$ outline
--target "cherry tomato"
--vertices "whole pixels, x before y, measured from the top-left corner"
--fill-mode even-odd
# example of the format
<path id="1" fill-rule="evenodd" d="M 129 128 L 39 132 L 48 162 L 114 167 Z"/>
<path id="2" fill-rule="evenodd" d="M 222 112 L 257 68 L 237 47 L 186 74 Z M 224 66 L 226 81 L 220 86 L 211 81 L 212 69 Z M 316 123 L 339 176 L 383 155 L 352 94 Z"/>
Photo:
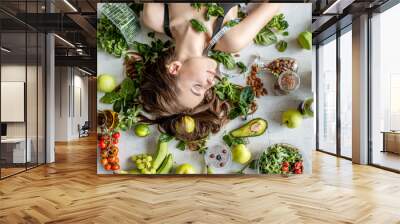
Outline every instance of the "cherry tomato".
<path id="1" fill-rule="evenodd" d="M 289 167 L 289 162 L 286 161 L 282 163 L 282 166 L 287 167 Z"/>
<path id="2" fill-rule="evenodd" d="M 111 170 L 112 166 L 111 164 L 106 164 L 104 167 L 104 169 L 108 171 Z"/>
<path id="3" fill-rule="evenodd" d="M 99 140 L 98 145 L 100 149 L 105 149 L 107 146 L 104 140 Z"/>
<path id="4" fill-rule="evenodd" d="M 302 167 L 302 162 L 296 162 L 294 166 L 296 170 L 297 169 L 301 169 Z"/>
<path id="5" fill-rule="evenodd" d="M 118 132 L 115 133 L 111 136 L 115 139 L 119 139 L 120 137 L 120 133 Z"/>
<path id="6" fill-rule="evenodd" d="M 113 154 L 117 154 L 119 151 L 118 147 L 114 146 L 113 145 L 111 152 L 112 150 Z"/>
<path id="7" fill-rule="evenodd" d="M 101 152 L 101 157 L 103 158 L 107 158 L 108 156 L 108 152 L 109 151 L 105 150 Z"/>
<path id="8" fill-rule="evenodd" d="M 120 169 L 120 165 L 118 164 L 113 164 L 111 168 L 113 170 L 119 170 Z"/>
<path id="9" fill-rule="evenodd" d="M 288 172 L 289 171 L 289 167 L 285 166 L 282 166 L 282 171 L 284 172 Z"/>
<path id="10" fill-rule="evenodd" d="M 119 139 L 113 139 L 112 143 L 113 145 L 117 145 L 119 141 L 117 140 Z"/>
<path id="11" fill-rule="evenodd" d="M 107 159 L 109 163 L 115 163 L 116 162 L 116 158 L 117 157 L 114 156 L 110 157 Z"/>
<path id="12" fill-rule="evenodd" d="M 302 170 L 300 169 L 295 169 L 294 173 L 297 174 L 302 174 Z"/>
<path id="13" fill-rule="evenodd" d="M 100 159 L 102 160 L 100 161 L 103 166 L 107 165 L 108 164 L 108 160 L 106 158 L 102 158 L 104 159 Z"/>

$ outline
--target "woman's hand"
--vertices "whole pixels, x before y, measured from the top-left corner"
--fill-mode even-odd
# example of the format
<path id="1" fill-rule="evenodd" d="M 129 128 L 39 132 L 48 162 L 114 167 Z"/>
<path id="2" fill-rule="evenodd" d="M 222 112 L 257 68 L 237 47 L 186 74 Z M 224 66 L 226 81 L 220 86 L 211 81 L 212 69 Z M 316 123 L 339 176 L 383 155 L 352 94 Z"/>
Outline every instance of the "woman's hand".
<path id="1" fill-rule="evenodd" d="M 240 23 L 229 30 L 225 34 L 218 42 L 215 48 L 217 50 L 232 53 L 238 52 L 249 44 L 261 29 L 271 20 L 274 15 L 276 15 L 280 8 L 279 4 L 273 3 L 260 3 L 252 9 L 245 19 L 243 19 Z"/>

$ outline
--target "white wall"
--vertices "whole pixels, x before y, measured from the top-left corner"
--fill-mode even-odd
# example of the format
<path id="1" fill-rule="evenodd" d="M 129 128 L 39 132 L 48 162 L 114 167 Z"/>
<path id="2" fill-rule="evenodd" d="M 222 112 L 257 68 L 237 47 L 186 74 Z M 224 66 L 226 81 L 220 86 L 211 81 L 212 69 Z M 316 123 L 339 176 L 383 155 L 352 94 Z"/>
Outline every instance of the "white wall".
<path id="1" fill-rule="evenodd" d="M 88 78 L 77 69 L 70 67 L 56 67 L 55 98 L 55 127 L 56 125 L 55 138 L 56 141 L 68 141 L 79 138 L 78 128 L 78 124 L 83 125 L 88 119 Z"/>

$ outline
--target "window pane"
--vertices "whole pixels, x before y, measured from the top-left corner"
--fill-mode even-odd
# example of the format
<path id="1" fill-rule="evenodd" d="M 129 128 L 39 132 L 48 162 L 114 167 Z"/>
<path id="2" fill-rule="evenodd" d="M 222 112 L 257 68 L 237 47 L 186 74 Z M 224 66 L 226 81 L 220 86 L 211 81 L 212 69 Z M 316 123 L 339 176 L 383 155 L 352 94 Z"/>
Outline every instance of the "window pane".
<path id="1" fill-rule="evenodd" d="M 340 90 L 340 102 L 341 136 L 341 155 L 351 158 L 352 156 L 352 32 L 350 31 L 340 36 L 340 61 L 341 67 Z"/>
<path id="2" fill-rule="evenodd" d="M 333 153 L 336 153 L 336 41 L 334 40 L 320 46 L 318 52 L 319 61 L 318 88 L 319 88 L 318 101 L 319 110 L 318 111 L 319 115 L 318 119 L 319 131 L 318 135 L 319 145 L 319 149 L 322 150 Z"/>
<path id="3" fill-rule="evenodd" d="M 371 105 L 372 137 L 372 162 L 376 164 L 394 169 L 400 170 L 400 132 L 393 132 L 400 129 L 400 105 L 399 101 L 400 89 L 400 69 L 398 57 L 400 50 L 400 34 L 397 29 L 393 29 L 393 27 L 398 27 L 398 21 L 400 21 L 400 3 L 392 8 L 380 14 L 375 15 L 372 19 L 372 75 L 371 79 L 372 93 Z"/>

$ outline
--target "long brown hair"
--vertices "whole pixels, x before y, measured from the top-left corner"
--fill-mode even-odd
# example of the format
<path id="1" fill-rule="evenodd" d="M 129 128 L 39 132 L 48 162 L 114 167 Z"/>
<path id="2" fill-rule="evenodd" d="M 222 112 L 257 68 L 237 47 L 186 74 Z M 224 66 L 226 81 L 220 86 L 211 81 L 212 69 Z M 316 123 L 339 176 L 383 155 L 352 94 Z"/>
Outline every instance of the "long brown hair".
<path id="1" fill-rule="evenodd" d="M 181 140 L 188 141 L 193 141 L 201 139 L 207 136 L 211 133 L 215 133 L 219 131 L 223 125 L 227 123 L 228 119 L 228 113 L 230 106 L 228 102 L 220 100 L 212 88 L 206 92 L 204 99 L 200 105 L 193 109 L 185 108 L 178 103 L 177 98 L 179 91 L 176 84 L 176 80 L 175 76 L 169 75 L 167 69 L 166 65 L 170 63 L 174 58 L 174 48 L 171 48 L 158 57 L 156 61 L 152 63 L 146 64 L 143 71 L 142 80 L 140 87 L 141 97 L 141 104 L 143 105 L 144 111 L 155 116 L 157 118 L 152 120 L 146 119 L 147 122 L 158 124 L 161 129 L 167 133 Z M 195 122 L 195 130 L 190 133 L 178 133 L 175 124 L 185 115 L 191 116 Z"/>

